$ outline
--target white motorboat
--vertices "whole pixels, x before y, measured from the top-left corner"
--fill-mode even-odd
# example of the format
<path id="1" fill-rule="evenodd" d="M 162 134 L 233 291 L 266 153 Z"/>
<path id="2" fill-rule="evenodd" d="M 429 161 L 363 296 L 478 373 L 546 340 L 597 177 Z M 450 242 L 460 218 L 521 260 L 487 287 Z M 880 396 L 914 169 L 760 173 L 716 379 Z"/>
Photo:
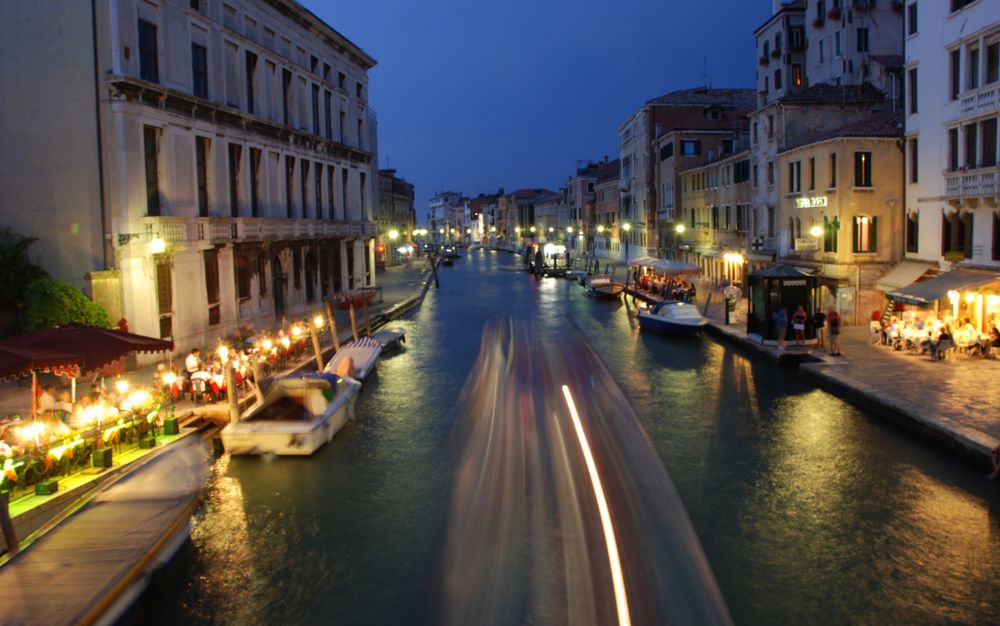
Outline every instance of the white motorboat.
<path id="1" fill-rule="evenodd" d="M 580 281 L 584 280 L 588 275 L 586 271 L 582 269 L 570 269 L 572 270 L 567 270 L 564 276 L 570 279 Z"/>
<path id="2" fill-rule="evenodd" d="M 237 422 L 229 424 L 220 432 L 224 448 L 233 455 L 244 454 L 310 455 L 332 438 L 354 415 L 353 406 L 361 385 L 357 380 L 328 374 L 294 375 L 273 380 L 262 401 L 255 404 Z"/>
<path id="3" fill-rule="evenodd" d="M 405 331 L 398 329 L 382 329 L 377 331 L 372 334 L 372 338 L 379 342 L 384 350 L 399 348 L 405 341 Z"/>
<path id="4" fill-rule="evenodd" d="M 342 345 L 326 366 L 324 372 L 363 381 L 375 368 L 383 346 L 378 340 L 372 337 L 361 337 L 346 344 Z"/>
<path id="5" fill-rule="evenodd" d="M 678 301 L 663 301 L 649 309 L 639 311 L 638 316 L 640 327 L 675 335 L 691 335 L 701 332 L 708 324 L 708 320 L 700 313 L 695 305 Z"/>
<path id="6" fill-rule="evenodd" d="M 624 291 L 624 286 L 622 283 L 614 282 L 611 277 L 605 276 L 592 276 L 585 284 L 586 294 L 592 297 L 606 299 L 619 299 Z"/>

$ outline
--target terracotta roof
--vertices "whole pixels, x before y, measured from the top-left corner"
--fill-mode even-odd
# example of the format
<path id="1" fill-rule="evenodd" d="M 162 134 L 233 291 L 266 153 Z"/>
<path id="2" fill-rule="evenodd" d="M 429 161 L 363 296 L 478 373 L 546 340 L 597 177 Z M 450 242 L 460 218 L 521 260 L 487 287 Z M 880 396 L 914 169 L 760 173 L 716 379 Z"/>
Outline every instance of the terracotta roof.
<path id="1" fill-rule="evenodd" d="M 860 102 L 869 103 L 884 102 L 885 94 L 867 82 L 861 85 L 845 85 L 839 86 L 826 83 L 818 83 L 805 89 L 791 91 L 780 100 L 785 103 L 821 104 L 826 103 L 856 103 Z"/>
<path id="2" fill-rule="evenodd" d="M 674 91 L 647 101 L 647 105 L 662 106 L 707 107 L 713 105 L 740 109 L 753 110 L 756 105 L 755 89 L 733 88 L 720 89 L 700 87 L 691 89 Z"/>
<path id="3" fill-rule="evenodd" d="M 879 112 L 862 119 L 831 130 L 815 134 L 792 146 L 787 147 L 783 152 L 807 145 L 838 138 L 901 138 L 903 134 L 903 120 L 901 115 L 897 113 Z"/>

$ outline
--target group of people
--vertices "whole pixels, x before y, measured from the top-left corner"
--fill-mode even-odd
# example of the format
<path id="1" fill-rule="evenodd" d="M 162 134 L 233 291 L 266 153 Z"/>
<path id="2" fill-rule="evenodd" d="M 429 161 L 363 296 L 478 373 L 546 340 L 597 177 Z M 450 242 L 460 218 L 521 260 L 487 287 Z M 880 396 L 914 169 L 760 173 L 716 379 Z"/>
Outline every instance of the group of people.
<path id="1" fill-rule="evenodd" d="M 637 268 L 633 274 L 633 284 L 642 290 L 666 300 L 689 302 L 693 302 L 697 294 L 696 284 L 680 279 L 673 279 L 650 274 L 640 274 Z"/>
<path id="2" fill-rule="evenodd" d="M 988 333 L 981 333 L 971 322 L 970 317 L 955 318 L 949 314 L 939 317 L 932 315 L 925 320 L 916 315 L 903 319 L 895 315 L 883 320 L 879 313 L 875 312 L 870 323 L 872 336 L 880 343 L 898 350 L 909 350 L 922 354 L 929 354 L 933 359 L 940 360 L 948 350 L 954 348 L 967 352 L 971 356 L 995 359 L 1000 355 L 1000 331 L 997 320 L 991 320 Z"/>
<path id="3" fill-rule="evenodd" d="M 780 307 L 773 315 L 779 350 L 785 350 L 789 325 L 791 325 L 794 335 L 795 346 L 805 347 L 807 325 L 811 324 L 816 336 L 816 347 L 822 349 L 827 347 L 826 334 L 829 333 L 829 355 L 841 356 L 840 336 L 841 332 L 841 317 L 835 309 L 830 309 L 826 314 L 821 309 L 817 309 L 810 318 L 803 305 L 798 305 L 795 311 L 790 318 L 786 306 Z"/>

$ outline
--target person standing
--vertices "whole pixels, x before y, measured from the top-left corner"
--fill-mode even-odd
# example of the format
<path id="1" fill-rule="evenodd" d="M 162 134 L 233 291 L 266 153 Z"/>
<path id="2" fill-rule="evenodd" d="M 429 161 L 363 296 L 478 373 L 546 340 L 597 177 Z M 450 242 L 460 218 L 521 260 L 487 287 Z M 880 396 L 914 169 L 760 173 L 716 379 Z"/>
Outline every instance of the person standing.
<path id="1" fill-rule="evenodd" d="M 786 307 L 782 306 L 774 313 L 774 320 L 778 343 L 779 350 L 785 350 L 785 339 L 787 334 L 788 320 Z"/>
<path id="2" fill-rule="evenodd" d="M 831 308 L 826 318 L 829 327 L 830 343 L 830 348 L 829 353 L 832 355 L 841 355 L 840 348 L 841 319 L 838 312 Z"/>
<path id="3" fill-rule="evenodd" d="M 813 323 L 816 334 L 816 346 L 822 349 L 825 345 L 824 337 L 826 322 L 826 316 L 821 309 L 817 309 L 817 310 L 813 317 Z"/>
<path id="4" fill-rule="evenodd" d="M 799 305 L 792 317 L 792 324 L 795 335 L 795 345 L 804 347 L 805 333 L 805 327 L 807 316 L 805 311 L 801 304 Z"/>

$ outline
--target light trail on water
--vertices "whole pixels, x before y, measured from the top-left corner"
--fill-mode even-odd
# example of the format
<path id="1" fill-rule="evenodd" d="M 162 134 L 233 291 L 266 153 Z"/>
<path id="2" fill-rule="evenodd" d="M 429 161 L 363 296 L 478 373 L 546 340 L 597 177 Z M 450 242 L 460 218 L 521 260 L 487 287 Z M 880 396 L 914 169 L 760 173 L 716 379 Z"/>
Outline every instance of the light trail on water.
<path id="1" fill-rule="evenodd" d="M 615 594 L 619 625 L 624 626 L 631 625 L 627 595 L 613 524 L 600 478 L 590 447 L 568 385 L 563 385 L 562 390 L 568 406 L 575 430 L 588 470 L 599 510 L 607 548 Z"/>

